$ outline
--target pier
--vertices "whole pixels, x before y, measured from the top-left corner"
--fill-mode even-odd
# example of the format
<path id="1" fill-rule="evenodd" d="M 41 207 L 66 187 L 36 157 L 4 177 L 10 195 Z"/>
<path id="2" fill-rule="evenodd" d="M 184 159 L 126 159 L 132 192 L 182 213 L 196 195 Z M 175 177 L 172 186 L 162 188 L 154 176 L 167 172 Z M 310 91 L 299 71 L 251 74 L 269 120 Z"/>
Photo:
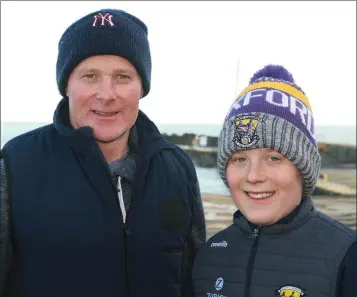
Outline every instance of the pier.
<path id="1" fill-rule="evenodd" d="M 350 145 L 336 144 L 322 143 L 318 143 L 318 149 L 321 156 L 322 168 L 327 167 L 351 166 L 355 166 L 357 161 L 356 158 L 356 146 Z M 180 144 L 176 144 L 183 149 L 196 163 L 198 166 L 205 167 L 215 167 L 217 158 L 217 146 L 200 146 L 196 144 Z"/>

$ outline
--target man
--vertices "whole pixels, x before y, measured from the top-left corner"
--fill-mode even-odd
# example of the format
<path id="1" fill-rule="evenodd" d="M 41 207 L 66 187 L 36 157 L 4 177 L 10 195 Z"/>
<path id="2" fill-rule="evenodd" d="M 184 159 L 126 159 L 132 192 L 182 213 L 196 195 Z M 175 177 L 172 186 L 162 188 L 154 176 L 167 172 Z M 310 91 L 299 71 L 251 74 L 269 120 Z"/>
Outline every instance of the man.
<path id="1" fill-rule="evenodd" d="M 136 17 L 120 10 L 107 9 L 93 12 L 77 21 L 66 30 L 60 40 L 57 64 L 57 84 L 63 98 L 55 111 L 53 123 L 12 139 L 3 147 L 1 165 L 1 238 L 0 252 L 2 296 L 41 297 L 92 297 L 104 296 L 161 297 L 191 296 L 191 269 L 197 246 L 205 240 L 205 220 L 196 172 L 189 157 L 176 146 L 165 141 L 154 124 L 139 108 L 139 100 L 147 95 L 150 89 L 151 61 L 146 25 Z"/>

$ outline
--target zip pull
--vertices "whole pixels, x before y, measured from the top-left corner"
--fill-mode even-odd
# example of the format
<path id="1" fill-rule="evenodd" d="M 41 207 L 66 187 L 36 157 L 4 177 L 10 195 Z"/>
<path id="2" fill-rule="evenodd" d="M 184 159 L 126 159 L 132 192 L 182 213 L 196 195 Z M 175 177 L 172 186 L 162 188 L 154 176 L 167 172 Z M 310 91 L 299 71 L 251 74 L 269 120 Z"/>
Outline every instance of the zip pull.
<path id="1" fill-rule="evenodd" d="M 126 235 L 130 235 L 129 234 L 126 223 L 124 223 L 126 222 L 122 223 L 122 228 Z"/>

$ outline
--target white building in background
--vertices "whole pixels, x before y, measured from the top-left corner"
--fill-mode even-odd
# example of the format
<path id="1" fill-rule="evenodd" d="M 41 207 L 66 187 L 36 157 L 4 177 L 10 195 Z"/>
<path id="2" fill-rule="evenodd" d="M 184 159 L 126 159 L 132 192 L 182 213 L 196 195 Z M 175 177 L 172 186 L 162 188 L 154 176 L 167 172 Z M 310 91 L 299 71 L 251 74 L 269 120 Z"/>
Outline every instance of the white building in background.
<path id="1" fill-rule="evenodd" d="M 201 147 L 207 147 L 207 145 L 208 141 L 207 136 L 202 135 L 200 136 L 199 137 L 199 141 L 198 145 Z"/>

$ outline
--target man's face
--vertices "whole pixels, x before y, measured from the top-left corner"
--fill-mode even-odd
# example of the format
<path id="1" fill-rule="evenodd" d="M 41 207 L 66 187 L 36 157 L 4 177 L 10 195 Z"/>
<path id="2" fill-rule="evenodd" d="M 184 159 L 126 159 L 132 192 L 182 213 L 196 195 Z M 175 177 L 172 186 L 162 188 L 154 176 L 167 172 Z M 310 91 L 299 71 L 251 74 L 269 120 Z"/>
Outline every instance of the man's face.
<path id="1" fill-rule="evenodd" d="M 264 148 L 236 152 L 230 159 L 226 171 L 228 184 L 234 201 L 238 208 L 247 219 L 252 223 L 259 225 L 271 225 L 287 215 L 301 202 L 303 180 L 300 172 L 292 162 L 276 151 Z"/>
<path id="2" fill-rule="evenodd" d="M 85 126 L 91 126 L 94 130 L 94 137 L 100 142 L 111 142 L 129 133 L 130 129 L 135 124 L 139 109 L 139 101 L 143 95 L 141 79 L 133 65 L 127 60 L 121 57 L 113 55 L 103 55 L 90 57 L 81 62 L 73 71 L 69 78 L 66 92 L 69 99 L 69 104 L 70 120 L 74 129 Z"/>

